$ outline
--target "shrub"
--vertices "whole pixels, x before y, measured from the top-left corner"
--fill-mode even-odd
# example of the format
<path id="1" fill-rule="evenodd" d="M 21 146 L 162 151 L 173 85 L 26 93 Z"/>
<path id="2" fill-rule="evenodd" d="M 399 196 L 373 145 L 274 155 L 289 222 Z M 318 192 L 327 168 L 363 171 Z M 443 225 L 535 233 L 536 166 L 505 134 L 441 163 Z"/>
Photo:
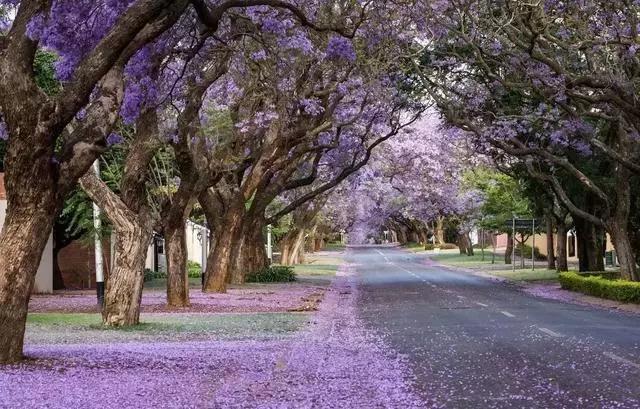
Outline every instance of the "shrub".
<path id="1" fill-rule="evenodd" d="M 640 282 L 633 282 L 624 280 L 607 278 L 600 275 L 582 275 L 572 272 L 568 272 L 559 274 L 559 280 L 563 289 L 580 292 L 589 295 L 623 302 L 640 303 Z"/>
<path id="2" fill-rule="evenodd" d="M 202 275 L 202 268 L 200 264 L 196 262 L 188 260 L 187 269 L 188 277 L 191 278 L 200 278 Z"/>
<path id="3" fill-rule="evenodd" d="M 516 256 L 521 257 L 521 253 L 524 253 L 524 257 L 528 259 L 531 259 L 532 254 L 532 250 L 531 246 L 524 244 L 524 248 L 523 252 L 520 244 L 516 245 L 515 252 Z M 535 258 L 538 260 L 543 259 L 545 258 L 541 257 L 540 252 L 538 247 L 536 247 L 535 250 Z"/>
<path id="4" fill-rule="evenodd" d="M 458 247 L 456 244 L 450 243 L 445 243 L 438 246 L 438 247 L 443 250 L 451 250 L 458 249 Z"/>
<path id="5" fill-rule="evenodd" d="M 426 250 L 432 250 L 434 249 L 434 245 L 430 243 L 426 244 L 424 246 L 425 251 Z"/>
<path id="6" fill-rule="evenodd" d="M 293 267 L 287 266 L 270 266 L 257 272 L 251 273 L 246 277 L 246 282 L 251 283 L 264 283 L 287 282 L 292 282 L 297 280 L 296 275 Z"/>
<path id="7" fill-rule="evenodd" d="M 166 279 L 167 277 L 167 273 L 165 272 L 159 271 L 154 271 L 150 269 L 146 268 L 145 267 L 144 274 L 144 280 L 145 282 L 150 281 L 156 279 Z"/>

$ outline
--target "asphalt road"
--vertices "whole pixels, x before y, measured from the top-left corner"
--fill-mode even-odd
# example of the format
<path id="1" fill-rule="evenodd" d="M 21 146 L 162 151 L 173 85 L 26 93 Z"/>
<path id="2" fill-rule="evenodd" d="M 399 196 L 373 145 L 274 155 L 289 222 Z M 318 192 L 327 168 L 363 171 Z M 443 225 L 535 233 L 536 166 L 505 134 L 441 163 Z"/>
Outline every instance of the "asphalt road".
<path id="1" fill-rule="evenodd" d="M 466 408 L 640 408 L 640 316 L 582 306 L 534 297 L 520 291 L 515 286 L 425 263 L 424 256 L 413 255 L 400 249 L 385 247 L 351 248 L 346 258 L 354 264 L 360 278 L 359 313 L 368 327 L 383 335 L 386 342 L 396 352 L 406 357 L 413 374 L 414 389 L 425 401 L 427 407 Z"/>

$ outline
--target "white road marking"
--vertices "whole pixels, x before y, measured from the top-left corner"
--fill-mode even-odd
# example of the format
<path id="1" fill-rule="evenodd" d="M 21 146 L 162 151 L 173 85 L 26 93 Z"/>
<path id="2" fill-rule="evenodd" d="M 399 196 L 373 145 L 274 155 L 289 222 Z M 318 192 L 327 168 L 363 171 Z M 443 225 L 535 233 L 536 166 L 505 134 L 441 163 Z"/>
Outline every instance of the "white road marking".
<path id="1" fill-rule="evenodd" d="M 474 303 L 476 304 L 483 307 L 488 307 L 488 305 L 483 303 L 478 302 Z"/>
<path id="2" fill-rule="evenodd" d="M 546 328 L 540 327 L 537 329 L 544 333 L 553 337 L 559 338 L 564 336 L 561 334 Z"/>
<path id="3" fill-rule="evenodd" d="M 465 299 L 466 297 L 461 295 L 457 295 L 457 298 L 461 299 Z"/>
<path id="4" fill-rule="evenodd" d="M 603 354 L 609 358 L 616 361 L 638 369 L 640 369 L 640 364 L 634 362 L 610 352 L 604 352 Z"/>
<path id="5" fill-rule="evenodd" d="M 512 318 L 516 316 L 506 311 L 500 311 L 502 314 L 506 316 Z"/>

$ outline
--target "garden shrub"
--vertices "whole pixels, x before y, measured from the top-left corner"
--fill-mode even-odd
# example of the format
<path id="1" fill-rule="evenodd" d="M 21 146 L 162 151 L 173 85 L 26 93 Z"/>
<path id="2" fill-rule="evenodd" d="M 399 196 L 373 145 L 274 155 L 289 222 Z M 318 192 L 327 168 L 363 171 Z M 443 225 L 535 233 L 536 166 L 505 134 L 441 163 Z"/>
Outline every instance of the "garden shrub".
<path id="1" fill-rule="evenodd" d="M 167 278 L 167 274 L 166 272 L 158 271 L 154 271 L 150 269 L 146 268 L 145 267 L 144 274 L 144 280 L 145 282 L 150 281 L 156 279 L 165 279 Z"/>
<path id="2" fill-rule="evenodd" d="M 438 246 L 438 247 L 443 250 L 451 250 L 458 249 L 458 247 L 456 244 L 450 243 L 445 243 Z"/>
<path id="3" fill-rule="evenodd" d="M 585 294 L 607 299 L 623 302 L 634 303 L 640 303 L 640 282 L 633 282 L 619 279 L 605 278 L 611 276 L 593 275 L 582 275 L 572 272 L 566 272 L 559 275 L 559 280 L 563 289 L 579 292 Z"/>
<path id="4" fill-rule="evenodd" d="M 291 282 L 296 281 L 297 278 L 293 267 L 287 266 L 271 266 L 256 272 L 250 273 L 246 278 L 246 282 L 251 283 L 264 283 L 287 282 Z"/>
<path id="5" fill-rule="evenodd" d="M 426 244 L 424 246 L 425 251 L 426 250 L 432 250 L 434 249 L 434 245 L 430 243 Z"/>
<path id="6" fill-rule="evenodd" d="M 187 269 L 188 277 L 191 278 L 200 278 L 202 275 L 202 268 L 200 264 L 196 262 L 188 260 Z"/>
<path id="7" fill-rule="evenodd" d="M 521 253 L 524 253 L 524 257 L 528 259 L 531 259 L 532 254 L 532 250 L 531 246 L 525 244 L 523 252 L 520 244 L 518 244 L 515 249 L 515 253 L 517 257 L 521 257 Z M 536 247 L 535 250 L 535 256 L 536 260 L 547 259 L 545 258 L 540 256 L 540 251 L 538 247 Z"/>

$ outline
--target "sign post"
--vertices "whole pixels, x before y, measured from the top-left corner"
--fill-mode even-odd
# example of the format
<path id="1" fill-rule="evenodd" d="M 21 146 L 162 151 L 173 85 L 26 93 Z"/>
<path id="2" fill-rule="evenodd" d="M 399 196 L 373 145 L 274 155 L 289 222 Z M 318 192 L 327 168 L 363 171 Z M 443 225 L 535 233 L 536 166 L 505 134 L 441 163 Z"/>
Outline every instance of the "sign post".
<path id="1" fill-rule="evenodd" d="M 267 255 L 270 265 L 272 262 L 273 255 L 272 240 L 272 226 L 270 223 L 267 227 Z"/>
<path id="2" fill-rule="evenodd" d="M 533 219 L 532 224 L 532 271 L 535 271 L 535 219 Z"/>
<path id="3" fill-rule="evenodd" d="M 97 302 L 102 309 L 104 302 L 104 266 L 102 248 L 101 231 L 101 211 L 98 205 L 93 201 L 93 214 L 94 236 L 95 275 L 96 282 Z M 93 164 L 93 170 L 98 177 L 100 177 L 100 171 L 99 158 Z"/>
<path id="4" fill-rule="evenodd" d="M 515 216 L 512 220 L 512 267 L 512 271 L 515 272 L 515 236 L 516 232 L 515 228 L 516 222 Z"/>

